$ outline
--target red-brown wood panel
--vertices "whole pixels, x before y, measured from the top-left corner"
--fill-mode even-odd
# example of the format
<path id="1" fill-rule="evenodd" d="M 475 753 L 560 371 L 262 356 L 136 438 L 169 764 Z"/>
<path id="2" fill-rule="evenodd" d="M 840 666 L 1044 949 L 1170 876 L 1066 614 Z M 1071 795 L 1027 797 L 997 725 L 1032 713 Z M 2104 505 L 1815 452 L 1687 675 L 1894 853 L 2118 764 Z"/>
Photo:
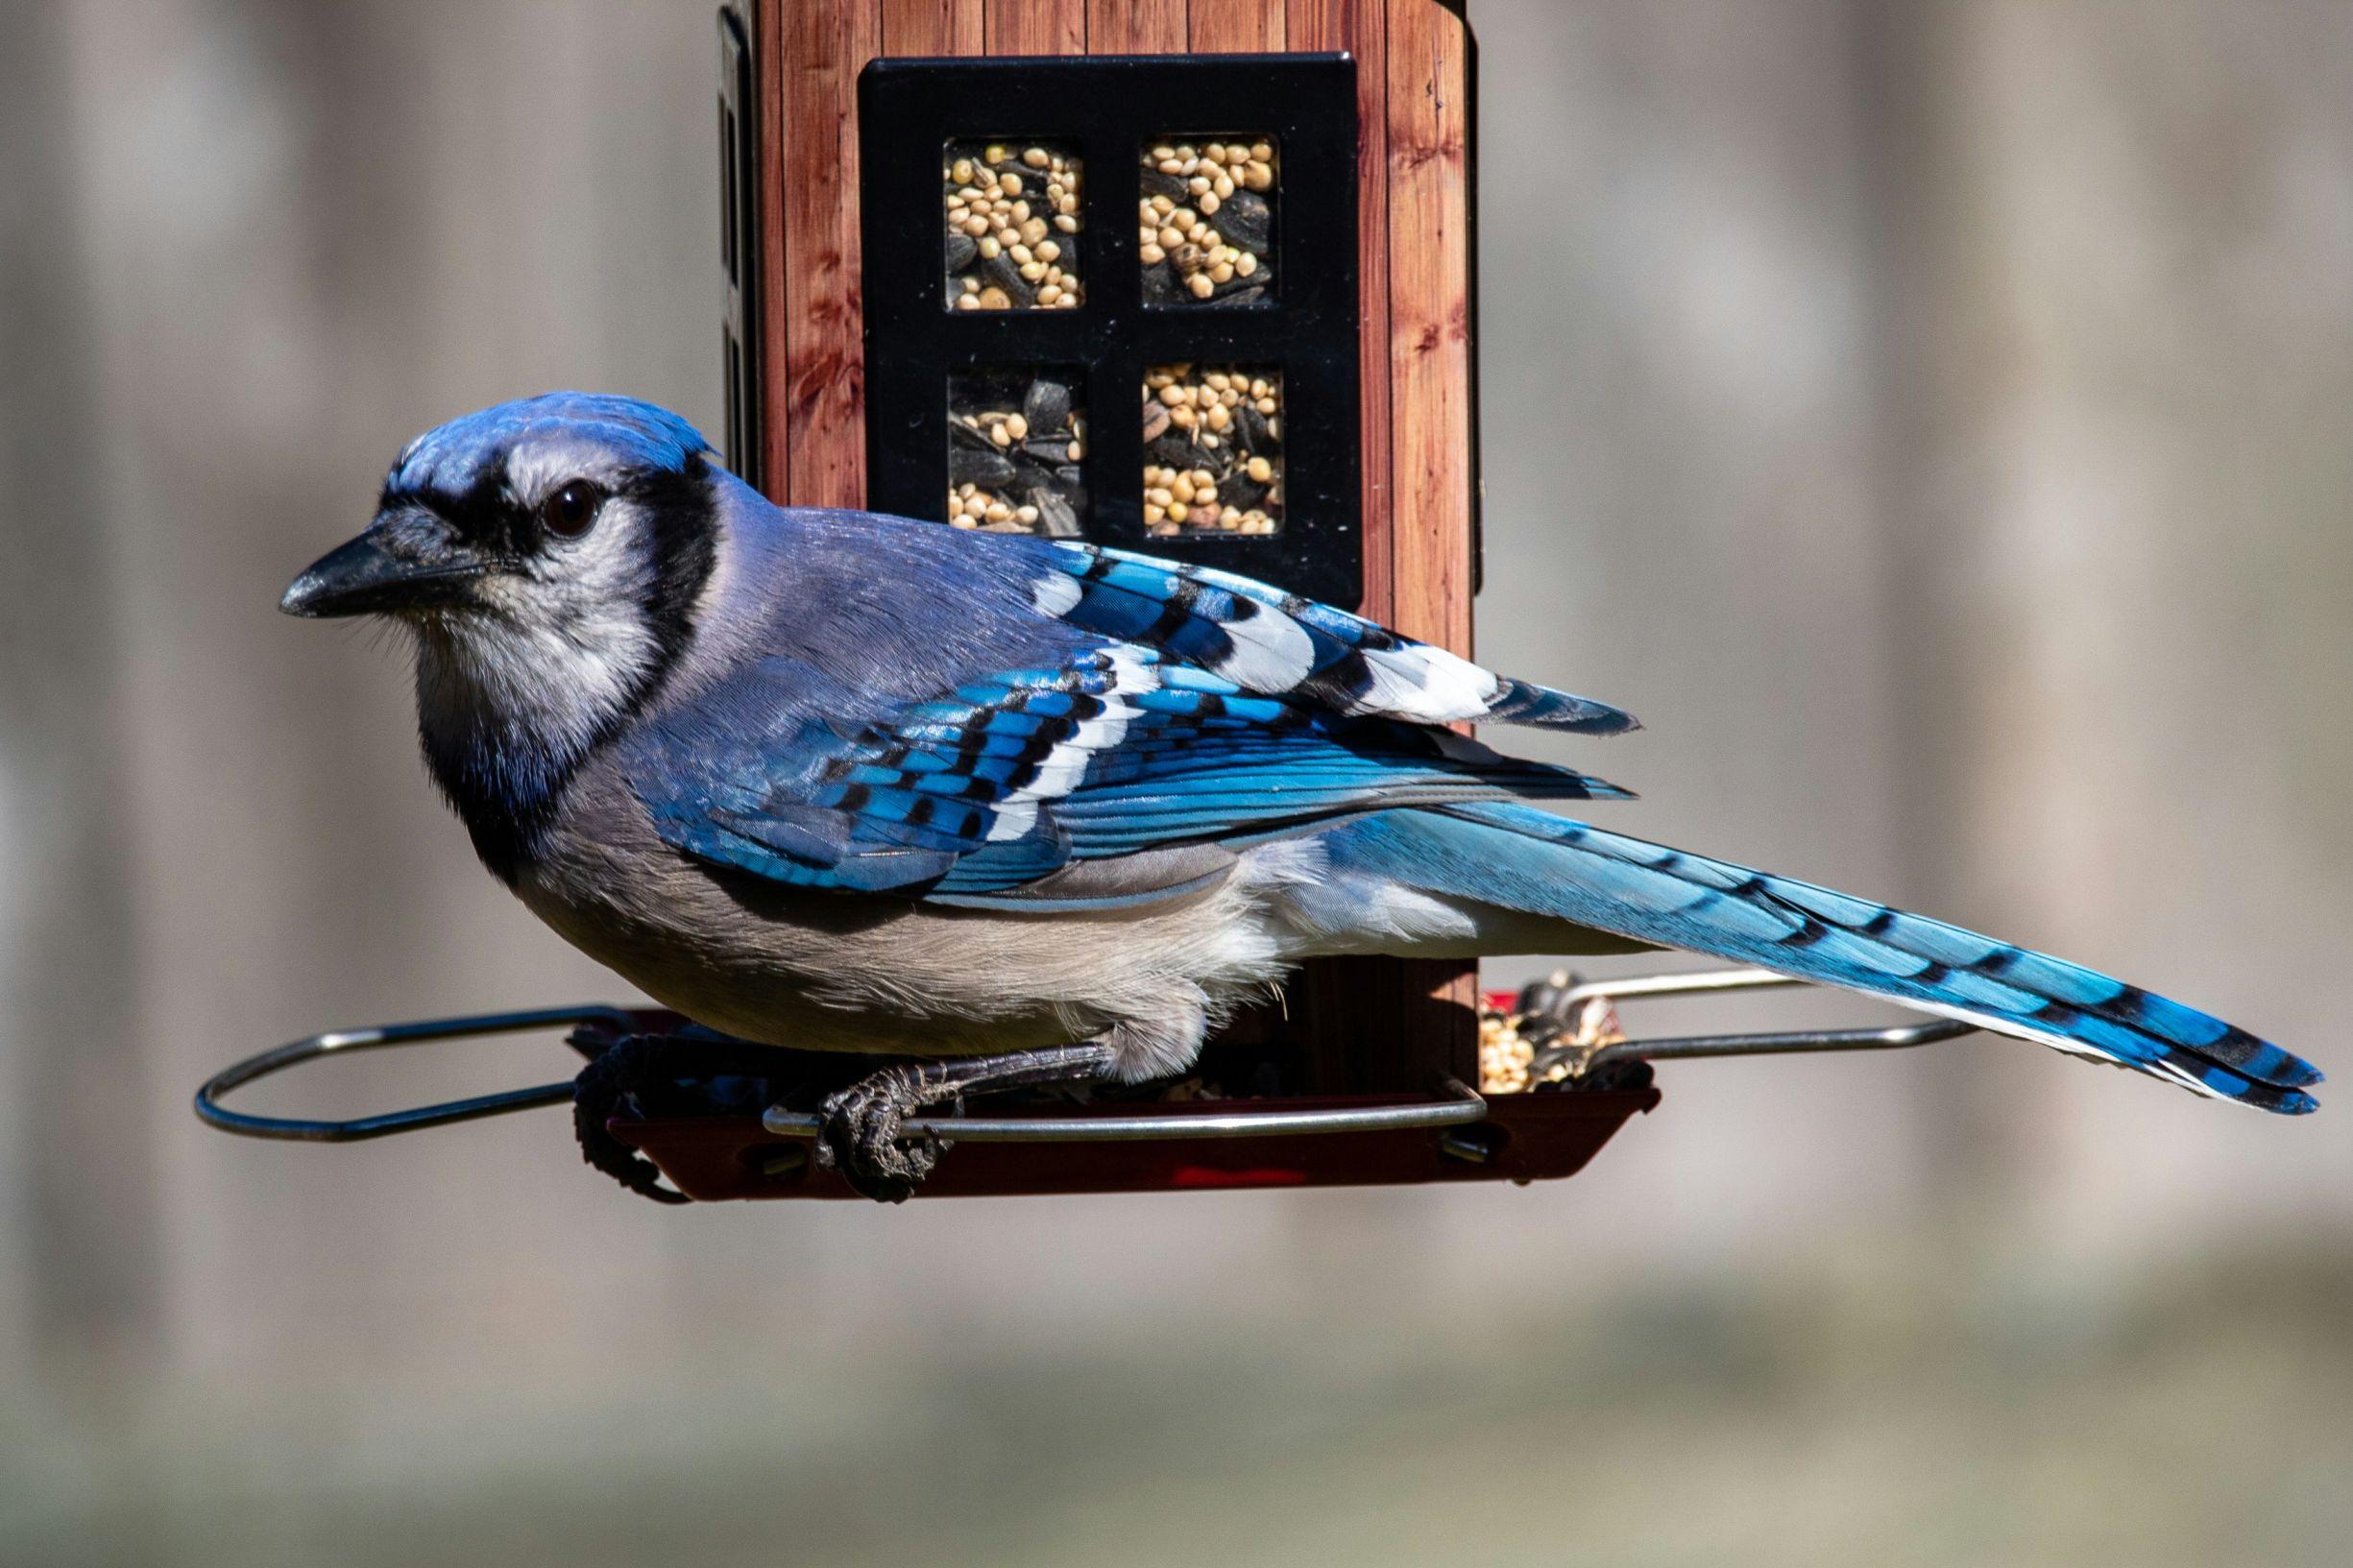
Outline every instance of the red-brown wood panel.
<path id="1" fill-rule="evenodd" d="M 1392 83 L 1388 60 L 1390 21 L 1387 0 L 1287 0 L 1287 47 L 1302 51 L 1346 50 L 1358 61 L 1362 447 L 1365 614 L 1398 625 L 1401 604 L 1419 605 L 1421 596 L 1412 582 L 1398 583 L 1398 531 L 1411 520 L 1396 514 L 1392 476 L 1395 422 L 1391 201 Z M 1462 962 L 1351 959 L 1311 964 L 1302 977 L 1305 1020 L 1319 1083 L 1341 1089 L 1390 1091 L 1418 1088 L 1435 1065 L 1471 1081 L 1476 1071 L 1475 965 Z M 1416 10 L 1436 12 L 1435 0 L 1417 0 Z"/>
<path id="2" fill-rule="evenodd" d="M 1388 0 L 1389 190 L 1393 510 L 1395 525 L 1395 629 L 1466 654 L 1468 650 L 1470 498 L 1467 39 L 1461 21 L 1429 0 Z"/>
<path id="3" fill-rule="evenodd" d="M 1283 0 L 1190 0 L 1190 48 L 1196 54 L 1274 52 L 1286 49 L 1286 17 Z"/>
<path id="4" fill-rule="evenodd" d="M 1471 641 L 1470 526 L 1471 472 L 1468 144 L 1468 39 L 1464 22 L 1431 0 L 1388 0 L 1389 204 L 1394 588 L 1395 629 L 1468 655 Z M 1443 962 L 1406 962 L 1413 1026 L 1432 1055 L 1443 1040 L 1458 1076 L 1476 1081 L 1475 967 Z"/>
<path id="5" fill-rule="evenodd" d="M 783 57 L 775 89 L 783 99 L 787 161 L 781 163 L 784 207 L 786 364 L 782 418 L 791 426 L 783 491 L 797 505 L 860 506 L 864 500 L 863 370 L 856 84 L 858 73 L 881 49 L 880 0 L 773 0 L 763 19 L 780 31 Z"/>
<path id="6" fill-rule="evenodd" d="M 983 0 L 882 0 L 881 53 L 897 57 L 935 57 L 978 55 L 983 49 Z"/>
<path id="7" fill-rule="evenodd" d="M 992 55 L 1076 55 L 1087 52 L 1087 0 L 985 0 L 986 52 Z"/>
<path id="8" fill-rule="evenodd" d="M 1092 55 L 1181 53 L 1187 49 L 1188 27 L 1186 0 L 1088 0 L 1086 22 L 1086 52 Z"/>

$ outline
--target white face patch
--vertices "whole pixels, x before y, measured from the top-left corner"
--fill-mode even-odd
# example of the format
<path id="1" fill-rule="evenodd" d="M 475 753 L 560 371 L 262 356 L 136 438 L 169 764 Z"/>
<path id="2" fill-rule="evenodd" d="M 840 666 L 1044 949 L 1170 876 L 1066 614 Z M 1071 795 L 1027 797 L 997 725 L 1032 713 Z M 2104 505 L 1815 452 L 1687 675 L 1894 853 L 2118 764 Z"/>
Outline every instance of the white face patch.
<path id="1" fill-rule="evenodd" d="M 610 493 L 619 488 L 628 476 L 621 464 L 601 445 L 592 440 L 543 434 L 517 446 L 507 459 L 505 490 L 526 510 L 535 508 L 548 495 L 572 480 L 586 480 Z"/>
<path id="2" fill-rule="evenodd" d="M 578 539 L 550 539 L 516 567 L 481 579 L 479 608 L 420 621 L 419 697 L 425 725 L 491 722 L 559 754 L 579 750 L 622 711 L 660 660 L 660 646 L 644 606 L 657 568 L 646 519 L 627 499 L 608 498 L 593 527 Z"/>

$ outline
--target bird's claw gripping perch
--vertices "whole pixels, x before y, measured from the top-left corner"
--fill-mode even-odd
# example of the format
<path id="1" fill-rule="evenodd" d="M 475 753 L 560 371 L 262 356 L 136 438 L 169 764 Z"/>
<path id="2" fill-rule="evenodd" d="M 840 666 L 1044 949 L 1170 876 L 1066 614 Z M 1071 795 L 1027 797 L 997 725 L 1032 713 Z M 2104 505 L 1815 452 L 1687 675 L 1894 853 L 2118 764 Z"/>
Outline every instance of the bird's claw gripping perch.
<path id="1" fill-rule="evenodd" d="M 1071 1045 L 997 1055 L 887 1067 L 825 1098 L 816 1157 L 820 1163 L 835 1166 L 860 1194 L 891 1204 L 906 1200 L 928 1176 L 951 1143 L 930 1135 L 915 1141 L 902 1136 L 903 1122 L 915 1111 L 978 1093 L 1092 1080 L 1104 1076 L 1113 1066 L 1114 1051 L 1106 1040 L 1092 1040 Z"/>
<path id="2" fill-rule="evenodd" d="M 614 1138 L 607 1128 L 608 1119 L 629 1106 L 633 1084 L 667 1065 L 674 1055 L 674 1041 L 660 1035 L 631 1033 L 621 1036 L 585 1067 L 575 1079 L 573 1108 L 575 1134 L 585 1162 L 641 1195 L 660 1203 L 674 1205 L 689 1201 L 683 1194 L 662 1184 L 660 1169 L 630 1146 Z"/>
<path id="3" fill-rule="evenodd" d="M 819 1164 L 837 1167 L 854 1190 L 880 1202 L 904 1202 L 931 1172 L 947 1145 L 929 1133 L 914 1140 L 901 1136 L 906 1117 L 951 1095 L 930 1085 L 922 1069 L 895 1066 L 873 1074 L 827 1098 L 822 1106 L 822 1124 L 815 1153 Z"/>

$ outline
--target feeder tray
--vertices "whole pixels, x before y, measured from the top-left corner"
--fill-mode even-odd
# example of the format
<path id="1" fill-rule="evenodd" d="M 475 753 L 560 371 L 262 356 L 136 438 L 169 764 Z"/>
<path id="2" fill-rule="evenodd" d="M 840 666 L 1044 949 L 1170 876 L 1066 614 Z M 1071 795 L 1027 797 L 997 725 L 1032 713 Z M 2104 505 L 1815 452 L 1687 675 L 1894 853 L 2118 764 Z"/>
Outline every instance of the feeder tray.
<path id="1" fill-rule="evenodd" d="M 949 1146 L 919 1196 L 962 1196 L 1540 1180 L 1575 1175 L 1630 1118 L 1660 1103 L 1650 1069 L 1654 1061 L 1912 1047 L 1975 1032 L 1954 1020 L 1881 1027 L 1628 1039 L 1616 1025 L 1617 1005 L 1665 998 L 1710 996 L 1797 983 L 1769 972 L 1743 967 L 1577 982 L 1564 977 L 1487 999 L 1487 1017 L 1528 1049 L 1510 1069 L 1525 1090 L 1489 1094 L 1443 1076 L 1419 1097 L 1284 1095 L 1284 1047 L 1211 1046 L 1194 1077 L 1080 1099 L 1042 1090 L 990 1096 L 905 1122 L 906 1135 Z M 817 1101 L 884 1060 L 756 1046 L 716 1035 L 664 1009 L 582 1006 L 446 1019 L 322 1032 L 244 1060 L 212 1076 L 195 1096 L 196 1114 L 214 1128 L 249 1137 L 327 1143 L 357 1142 L 544 1106 L 573 1103 L 588 1157 L 637 1190 L 667 1202 L 857 1196 L 838 1171 L 816 1161 Z M 340 1121 L 256 1116 L 221 1103 L 240 1086 L 305 1063 L 344 1053 L 558 1028 L 590 1065 L 577 1079 Z"/>

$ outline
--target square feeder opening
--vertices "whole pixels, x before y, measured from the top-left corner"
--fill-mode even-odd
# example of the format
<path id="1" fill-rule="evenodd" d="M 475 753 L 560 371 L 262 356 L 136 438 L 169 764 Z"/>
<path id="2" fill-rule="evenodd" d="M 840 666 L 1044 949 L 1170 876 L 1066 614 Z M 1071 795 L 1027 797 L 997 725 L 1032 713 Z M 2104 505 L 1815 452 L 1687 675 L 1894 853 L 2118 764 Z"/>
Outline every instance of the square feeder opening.
<path id="1" fill-rule="evenodd" d="M 1144 380 L 1142 408 L 1144 520 L 1148 535 L 1160 539 L 1188 534 L 1272 535 L 1281 530 L 1284 513 L 1281 371 L 1275 367 L 1176 363 L 1149 367 Z"/>
<path id="2" fill-rule="evenodd" d="M 953 310 L 1013 310 L 1075 308 L 1082 302 L 1079 236 L 1083 229 L 1082 159 L 1070 144 L 1037 139 L 958 137 L 946 142 L 941 158 L 946 307 Z"/>
<path id="3" fill-rule="evenodd" d="M 1082 384 L 1079 373 L 1067 367 L 1022 367 L 958 374 L 949 377 L 946 519 L 955 527 L 1079 539 L 1090 519 L 1083 475 L 1085 415 L 1077 389 Z"/>
<path id="4" fill-rule="evenodd" d="M 1252 308 L 1272 305 L 1274 294 L 1274 233 L 1280 167 L 1275 137 L 1262 133 L 1155 137 L 1140 150 L 1138 252 L 1144 303 L 1149 307 Z"/>

